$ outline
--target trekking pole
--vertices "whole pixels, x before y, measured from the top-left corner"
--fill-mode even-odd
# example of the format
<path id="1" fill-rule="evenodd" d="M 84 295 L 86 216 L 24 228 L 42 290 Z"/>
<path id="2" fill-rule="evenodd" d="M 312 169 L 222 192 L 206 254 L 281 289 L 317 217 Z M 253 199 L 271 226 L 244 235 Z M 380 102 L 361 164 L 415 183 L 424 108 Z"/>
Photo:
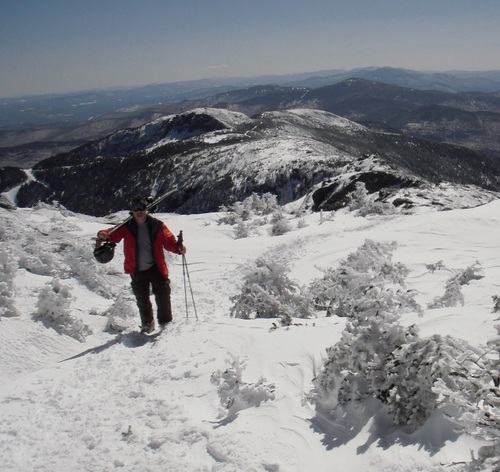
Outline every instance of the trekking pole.
<path id="1" fill-rule="evenodd" d="M 184 283 L 185 302 L 186 310 L 186 319 L 188 319 L 188 301 L 186 279 L 186 275 L 191 295 L 192 302 L 195 314 L 196 319 L 198 322 L 198 317 L 192 287 L 189 273 L 188 266 L 185 254 L 182 254 L 183 279 Z M 183 245 L 183 235 L 181 230 L 179 234 L 177 239 L 178 243 L 177 244 L 180 249 Z"/>

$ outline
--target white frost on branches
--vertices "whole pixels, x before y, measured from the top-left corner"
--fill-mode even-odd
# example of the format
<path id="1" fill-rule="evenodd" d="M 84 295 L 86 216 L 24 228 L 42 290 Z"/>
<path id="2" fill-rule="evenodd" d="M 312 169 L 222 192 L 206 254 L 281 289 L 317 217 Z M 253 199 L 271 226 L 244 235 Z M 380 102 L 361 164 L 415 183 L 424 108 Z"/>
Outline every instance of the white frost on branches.
<path id="1" fill-rule="evenodd" d="M 304 290 L 299 284 L 288 278 L 287 273 L 287 268 L 279 263 L 260 258 L 256 262 L 256 266 L 245 275 L 241 293 L 231 298 L 234 303 L 230 313 L 233 317 L 245 319 L 264 318 L 280 318 L 283 325 L 290 325 L 293 318 L 308 318 L 312 316 L 309 299 Z"/>
<path id="2" fill-rule="evenodd" d="M 18 268 L 16 263 L 4 247 L 0 251 L 0 319 L 3 317 L 8 317 L 19 316 L 19 313 L 15 306 L 15 289 L 13 281 Z"/>
<path id="3" fill-rule="evenodd" d="M 275 399 L 275 385 L 265 383 L 266 379 L 262 377 L 255 383 L 247 383 L 243 381 L 242 374 L 245 367 L 245 361 L 241 361 L 238 356 L 232 356 L 228 362 L 229 366 L 226 370 L 213 373 L 211 377 L 211 381 L 217 388 L 220 399 L 220 404 L 224 409 L 220 416 L 227 414 L 227 419 L 232 419 L 239 411 L 250 408 L 259 406 L 263 402 Z"/>
<path id="4" fill-rule="evenodd" d="M 405 311 L 415 311 L 421 314 L 422 310 L 414 299 L 414 293 L 406 290 L 404 281 L 409 272 L 404 264 L 392 262 L 392 254 L 397 246 L 395 242 L 378 242 L 367 239 L 364 244 L 355 252 L 349 255 L 346 260 L 341 262 L 338 268 L 325 270 L 323 277 L 312 282 L 310 286 L 310 291 L 317 310 L 327 310 L 327 315 L 334 315 L 346 317 L 358 317 L 374 316 L 381 311 L 401 313 Z"/>
<path id="5" fill-rule="evenodd" d="M 423 424 L 438 406 L 438 396 L 433 390 L 435 382 L 439 380 L 450 386 L 466 375 L 467 361 L 474 355 L 465 344 L 450 337 L 433 336 L 421 339 L 415 326 L 405 327 L 398 322 L 400 314 L 408 310 L 422 312 L 410 293 L 404 290 L 404 279 L 408 272 L 403 265 L 391 262 L 394 243 L 378 243 L 367 240 L 364 245 L 342 262 L 339 269 L 327 271 L 321 281 L 311 286 L 318 307 L 328 307 L 332 314 L 347 316 L 349 320 L 338 343 L 327 349 L 327 357 L 321 371 L 314 381 L 315 386 L 311 398 L 319 410 L 329 412 L 353 402 L 360 402 L 374 396 L 381 401 L 392 416 L 394 423 L 414 430 Z M 475 279 L 476 270 L 466 270 L 455 276 L 460 282 Z"/>
<path id="6" fill-rule="evenodd" d="M 464 305 L 464 297 L 461 290 L 462 286 L 467 284 L 473 280 L 478 280 L 482 278 L 482 267 L 478 261 L 465 269 L 457 271 L 452 277 L 447 280 L 444 294 L 440 297 L 436 297 L 432 302 L 428 304 L 428 308 L 432 309 L 455 306 L 459 304 Z"/>
<path id="7" fill-rule="evenodd" d="M 291 225 L 282 207 L 278 205 L 276 196 L 270 193 L 259 195 L 254 193 L 241 202 L 237 202 L 228 207 L 223 206 L 219 209 L 225 213 L 218 221 L 219 224 L 226 224 L 234 226 L 235 239 L 247 238 L 258 234 L 258 228 L 271 222 L 271 235 L 278 236 L 286 233 L 292 229 Z"/>
<path id="8" fill-rule="evenodd" d="M 367 216 L 372 214 L 383 215 L 389 215 L 395 213 L 395 206 L 386 202 L 378 201 L 375 195 L 370 195 L 366 188 L 366 185 L 362 182 L 357 182 L 354 191 L 349 194 L 350 200 L 348 204 L 348 209 L 351 211 L 358 211 L 358 216 Z"/>
<path id="9" fill-rule="evenodd" d="M 81 320 L 71 315 L 70 311 L 70 307 L 72 299 L 70 288 L 62 284 L 58 278 L 53 278 L 51 282 L 47 283 L 42 289 L 39 294 L 37 304 L 37 310 L 32 317 L 36 320 L 40 321 L 59 332 L 68 335 L 81 342 L 85 341 L 86 336 L 92 334 L 93 330 Z"/>

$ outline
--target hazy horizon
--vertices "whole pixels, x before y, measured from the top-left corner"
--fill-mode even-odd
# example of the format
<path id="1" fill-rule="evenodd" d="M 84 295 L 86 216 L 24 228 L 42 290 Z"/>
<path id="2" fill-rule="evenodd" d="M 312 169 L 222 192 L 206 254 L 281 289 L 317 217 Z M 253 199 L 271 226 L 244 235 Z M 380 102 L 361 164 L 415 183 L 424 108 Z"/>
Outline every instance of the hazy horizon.
<path id="1" fill-rule="evenodd" d="M 175 2 L 168 0 L 123 1 L 110 3 L 93 0 L 82 2 L 25 0 L 21 2 L 4 2 L 0 24 L 0 97 L 10 97 L 140 86 L 214 78 L 255 77 L 266 75 L 282 75 L 341 69 L 347 70 L 375 66 L 439 72 L 500 70 L 500 1 L 484 0 L 478 5 L 464 0 L 424 1 L 412 4 L 393 0 L 352 0 L 348 3 L 334 0 L 275 0 L 271 3 L 261 0 L 250 3 L 239 3 L 227 0 Z"/>

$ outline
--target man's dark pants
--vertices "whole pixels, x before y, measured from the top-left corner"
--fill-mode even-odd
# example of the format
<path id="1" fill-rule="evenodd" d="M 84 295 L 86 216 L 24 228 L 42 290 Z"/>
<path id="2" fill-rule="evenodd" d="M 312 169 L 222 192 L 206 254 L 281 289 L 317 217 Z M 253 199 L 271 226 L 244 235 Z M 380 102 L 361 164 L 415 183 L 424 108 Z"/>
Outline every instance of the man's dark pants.
<path id="1" fill-rule="evenodd" d="M 164 324 L 172 321 L 172 314 L 170 292 L 171 294 L 169 278 L 165 279 L 156 266 L 154 266 L 147 270 L 136 272 L 132 279 L 131 286 L 136 299 L 140 314 L 142 326 L 150 324 L 154 321 L 153 308 L 150 299 L 150 284 L 154 295 L 157 307 L 157 318 L 159 324 Z"/>

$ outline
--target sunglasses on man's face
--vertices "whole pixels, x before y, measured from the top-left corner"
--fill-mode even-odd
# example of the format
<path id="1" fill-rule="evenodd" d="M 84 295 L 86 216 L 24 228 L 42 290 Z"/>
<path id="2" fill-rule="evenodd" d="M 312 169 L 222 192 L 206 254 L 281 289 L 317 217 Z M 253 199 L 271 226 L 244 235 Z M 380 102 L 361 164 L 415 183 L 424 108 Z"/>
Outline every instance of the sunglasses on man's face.
<path id="1" fill-rule="evenodd" d="M 146 210 L 146 206 L 142 204 L 137 204 L 132 206 L 132 211 L 136 212 L 141 211 L 142 211 Z"/>

